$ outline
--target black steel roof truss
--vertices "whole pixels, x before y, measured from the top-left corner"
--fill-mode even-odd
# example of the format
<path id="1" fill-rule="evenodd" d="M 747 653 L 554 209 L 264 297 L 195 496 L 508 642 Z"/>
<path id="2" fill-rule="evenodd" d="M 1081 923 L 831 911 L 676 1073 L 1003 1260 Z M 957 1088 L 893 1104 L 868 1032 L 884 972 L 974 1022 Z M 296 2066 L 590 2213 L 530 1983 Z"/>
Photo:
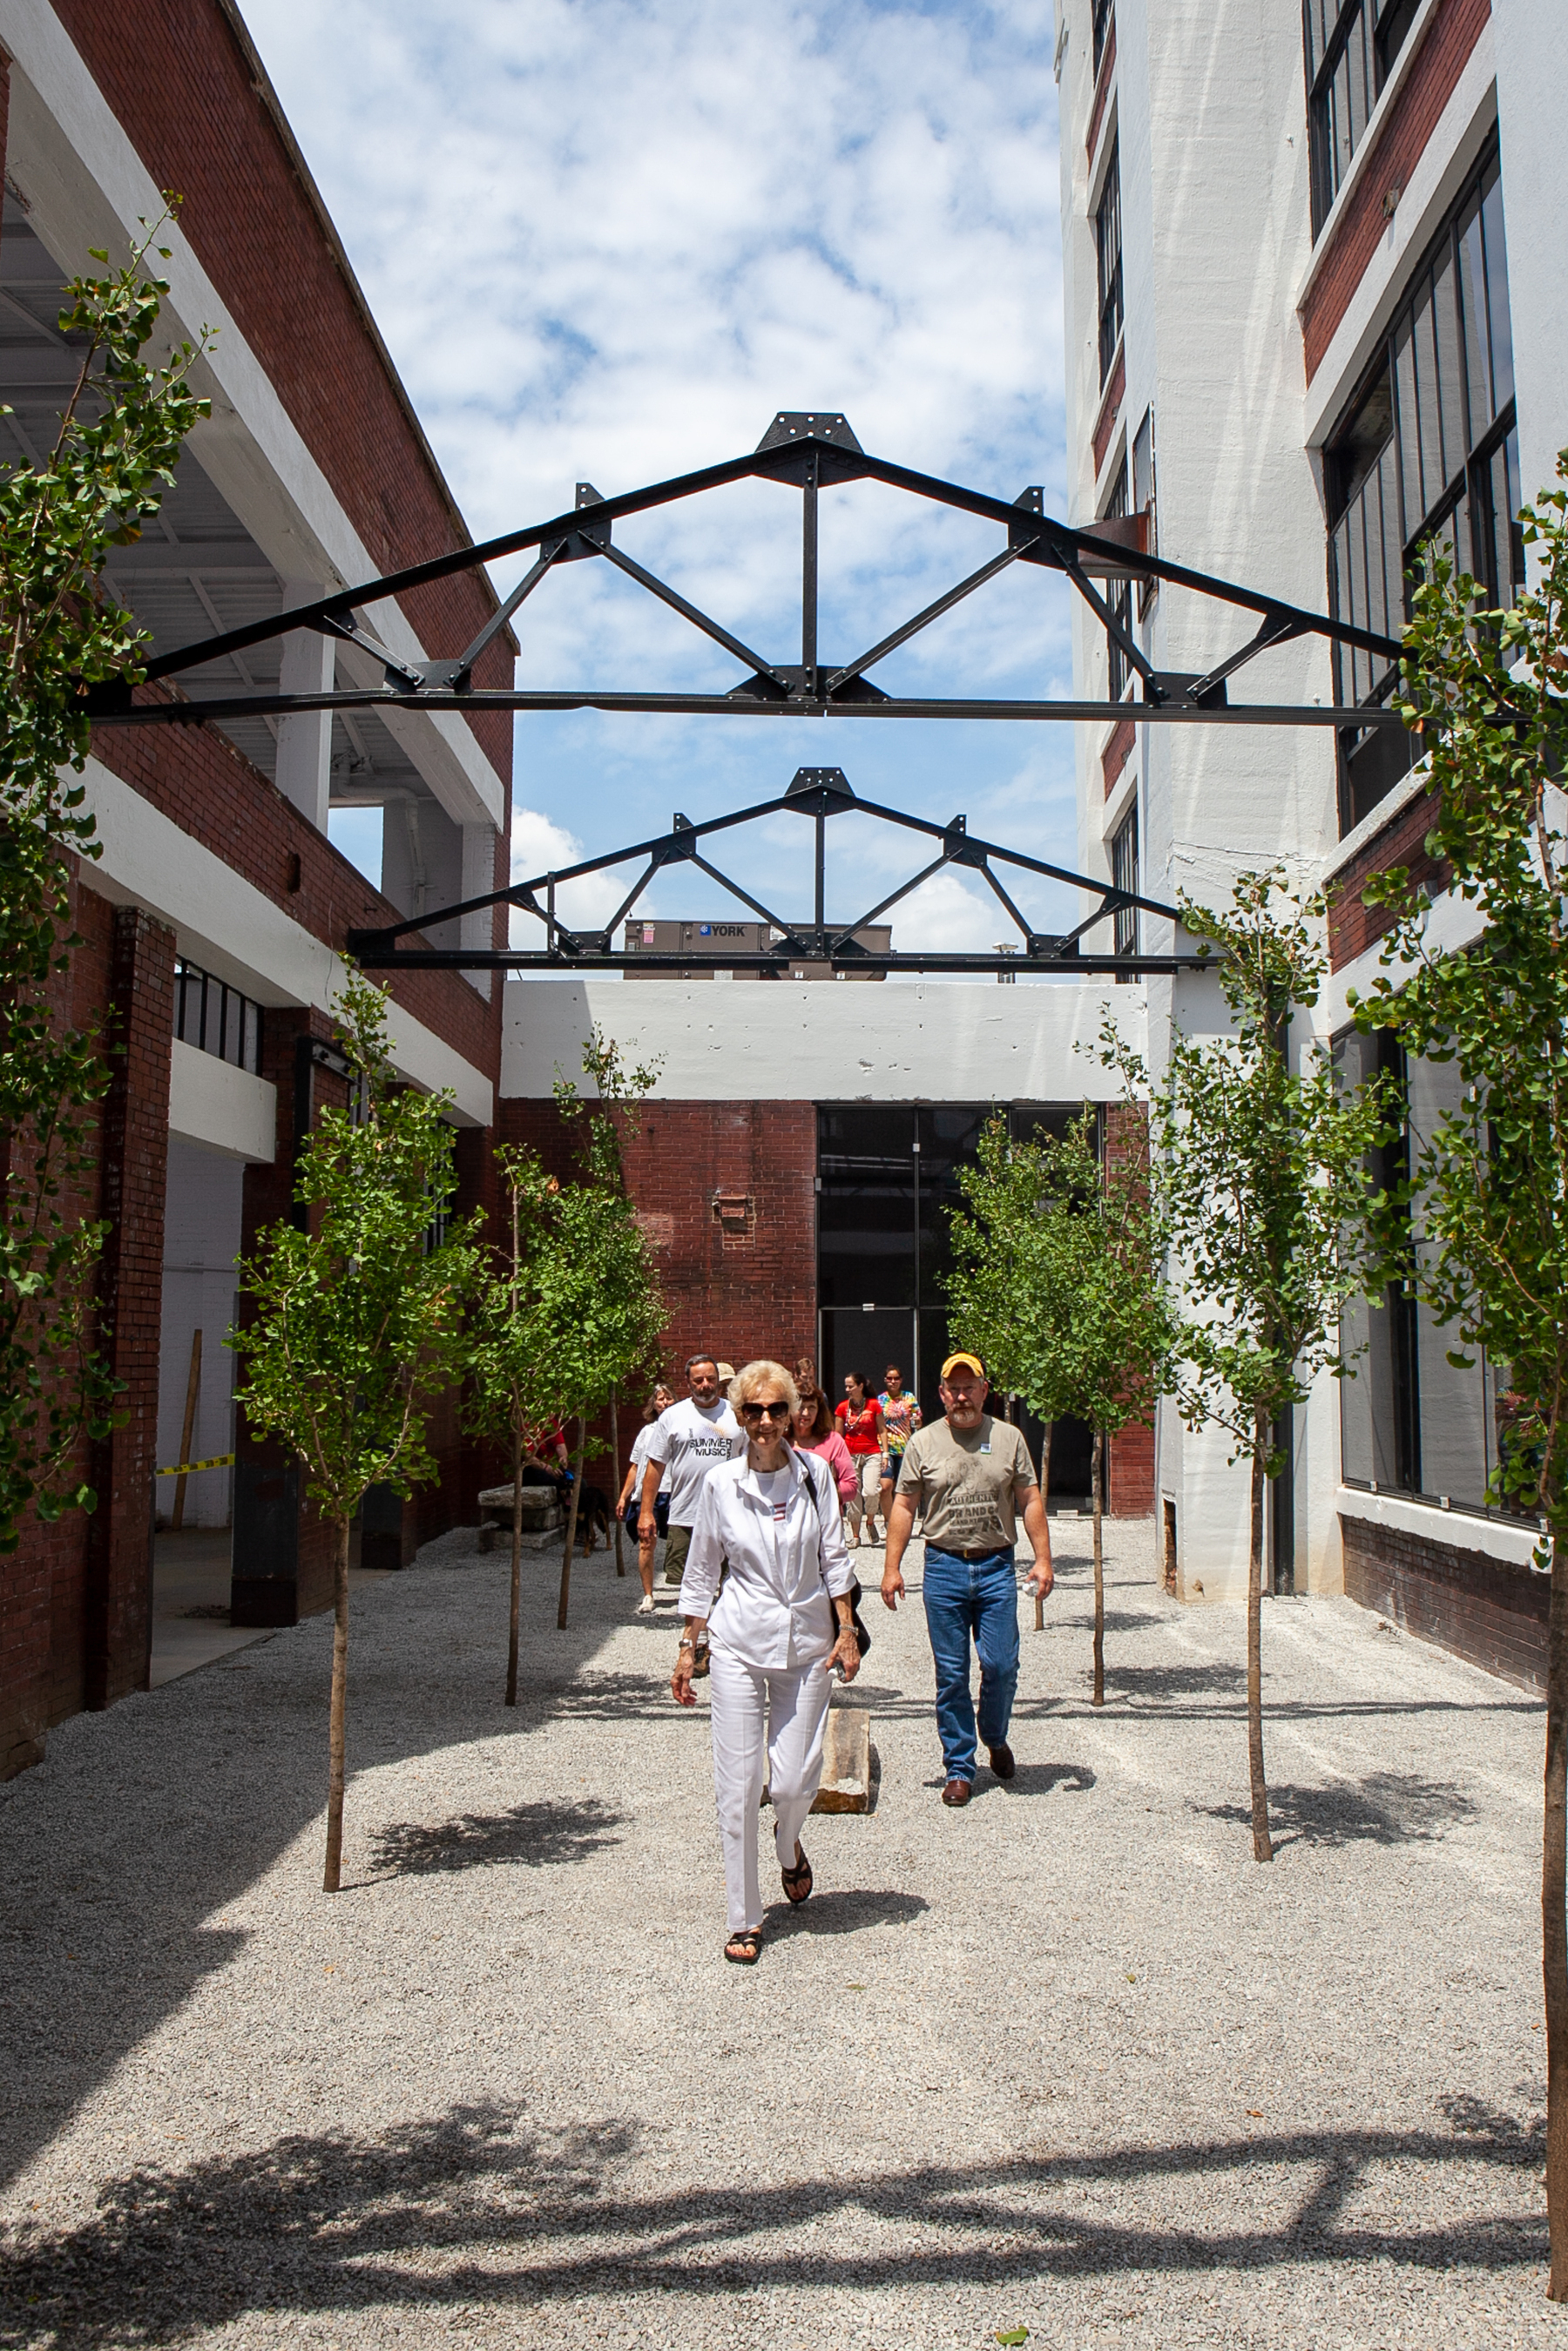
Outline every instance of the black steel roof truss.
<path id="1" fill-rule="evenodd" d="M 1125 704 L 1068 699 L 915 698 L 885 695 L 864 674 L 1016 560 L 1063 574 L 1143 683 L 1139 721 L 1270 725 L 1399 725 L 1396 712 L 1308 705 L 1225 705 L 1224 682 L 1260 653 L 1297 635 L 1312 634 L 1397 660 L 1396 641 L 1119 543 L 1091 527 L 1078 530 L 1045 516 L 1038 486 L 1010 502 L 883 461 L 863 452 L 841 416 L 780 414 L 751 454 L 609 499 L 583 482 L 572 513 L 429 559 L 155 658 L 145 666 L 149 681 L 172 678 L 302 627 L 351 639 L 382 664 L 385 684 L 301 695 L 232 695 L 136 703 L 122 685 L 92 689 L 88 706 L 99 723 L 155 724 L 373 706 L 453 709 L 567 709 L 1075 720 L 1124 716 Z M 605 559 L 745 664 L 746 678 L 724 695 L 473 688 L 472 665 L 556 564 L 596 558 Z M 870 479 L 1006 529 L 1006 548 L 852 662 L 828 668 L 818 658 L 818 495 L 823 486 Z M 802 499 L 800 663 L 770 661 L 613 543 L 616 523 L 750 477 L 799 486 Z M 1087 575 L 1089 568 L 1189 590 L 1260 616 L 1258 632 L 1201 680 L 1160 676 Z M 385 600 L 533 549 L 537 559 L 469 646 L 456 656 L 406 663 L 371 635 L 358 615 Z"/>
<path id="2" fill-rule="evenodd" d="M 856 797 L 841 769 L 800 769 L 784 795 L 695 823 L 678 811 L 668 832 L 386 927 L 350 931 L 347 948 L 366 969 L 445 968 L 560 969 L 565 966 L 620 971 L 687 970 L 702 957 L 615 948 L 613 935 L 660 871 L 669 863 L 691 863 L 778 934 L 768 948 L 725 955 L 726 967 L 777 974 L 803 958 L 847 969 L 1013 972 L 1065 968 L 1132 977 L 1144 970 L 1175 971 L 1206 965 L 1206 956 L 1082 956 L 1079 943 L 1089 931 L 1127 907 L 1178 922 L 1177 909 L 969 833 L 965 815 L 943 824 Z M 868 949 L 856 935 L 949 865 L 974 868 L 985 880 L 1020 934 L 1020 948 L 973 955 Z M 939 853 L 850 925 L 830 924 L 825 919 L 827 821 L 851 811 L 937 841 Z M 783 917 L 701 853 L 700 841 L 780 813 L 802 814 L 813 822 L 813 921 L 803 925 Z M 501 904 L 529 914 L 545 926 L 543 949 L 439 949 L 399 944 L 433 927 Z M 1099 902 L 1087 917 L 1064 935 L 1037 933 L 993 870 L 996 862 L 1086 891 Z M 632 888 L 603 928 L 579 932 L 559 920 L 555 908 L 561 886 L 635 860 L 646 861 Z"/>

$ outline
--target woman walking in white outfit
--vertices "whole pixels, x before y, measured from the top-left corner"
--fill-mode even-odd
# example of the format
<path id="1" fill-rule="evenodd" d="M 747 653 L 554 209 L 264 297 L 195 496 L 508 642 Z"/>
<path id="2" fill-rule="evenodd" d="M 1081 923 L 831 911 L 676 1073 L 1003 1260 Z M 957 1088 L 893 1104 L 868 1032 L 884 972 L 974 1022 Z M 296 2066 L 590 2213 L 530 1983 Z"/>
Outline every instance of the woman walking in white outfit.
<path id="1" fill-rule="evenodd" d="M 813 1454 L 791 1450 L 787 1436 L 800 1400 L 794 1381 L 779 1364 L 760 1359 L 746 1365 L 731 1384 L 728 1397 L 748 1438 L 746 1456 L 714 1466 L 703 1485 L 679 1598 L 686 1626 L 670 1686 L 677 1704 L 693 1705 L 692 1674 L 696 1645 L 706 1625 L 711 1658 L 711 1724 L 716 1791 L 728 1897 L 727 1960 L 752 1965 L 760 1952 L 763 1908 L 758 1876 L 758 1814 L 766 1763 L 784 1893 L 794 1905 L 808 1898 L 814 1882 L 799 1834 L 820 1785 L 832 1666 L 852 1679 L 860 1662 L 850 1591 L 854 1576 L 844 1544 L 831 1472 Z"/>

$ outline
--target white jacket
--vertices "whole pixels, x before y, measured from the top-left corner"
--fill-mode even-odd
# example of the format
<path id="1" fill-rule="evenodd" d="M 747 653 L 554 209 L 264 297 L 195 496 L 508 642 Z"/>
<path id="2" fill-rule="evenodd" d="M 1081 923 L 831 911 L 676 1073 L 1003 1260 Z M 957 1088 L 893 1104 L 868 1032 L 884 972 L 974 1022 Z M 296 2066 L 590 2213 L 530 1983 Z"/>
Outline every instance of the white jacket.
<path id="1" fill-rule="evenodd" d="M 712 1468 L 703 1484 L 678 1602 L 684 1615 L 707 1619 L 711 1642 L 745 1664 L 766 1670 L 784 1670 L 811 1664 L 829 1654 L 837 1635 L 830 1596 L 847 1593 L 855 1579 L 843 1538 L 831 1469 L 817 1457 L 790 1449 L 785 1458 L 791 1474 L 784 1521 L 777 1523 L 745 1456 Z M 729 1572 L 719 1590 L 720 1571 L 727 1562 Z"/>

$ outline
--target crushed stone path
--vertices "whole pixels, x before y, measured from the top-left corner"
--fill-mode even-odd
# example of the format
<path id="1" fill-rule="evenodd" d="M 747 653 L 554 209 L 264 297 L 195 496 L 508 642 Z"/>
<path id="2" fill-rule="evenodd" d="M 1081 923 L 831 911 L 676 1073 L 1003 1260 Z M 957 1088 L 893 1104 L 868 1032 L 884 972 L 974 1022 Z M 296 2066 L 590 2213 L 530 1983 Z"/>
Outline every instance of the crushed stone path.
<path id="1" fill-rule="evenodd" d="M 1034 2346 L 1527 2346 L 1562 2340 L 1546 2303 L 1538 1893 L 1542 1714 L 1524 1695 L 1329 1599 L 1266 1604 L 1266 1708 L 1280 1857 L 1262 1869 L 1249 1858 L 1240 1611 L 1176 1606 L 1155 1585 L 1148 1524 L 1110 1528 L 1106 1707 L 1090 1708 L 1088 1528 L 1057 1521 L 1057 1591 L 1038 1636 L 1027 1596 L 1012 1783 L 981 1777 L 967 1811 L 944 1810 L 922 1611 L 866 1609 L 874 1644 L 853 1697 L 869 1707 L 879 1777 L 872 1813 L 810 1822 L 818 1893 L 798 1915 L 778 1899 L 757 1969 L 727 1967 L 706 1723 L 669 1702 L 674 1616 L 641 1620 L 601 1552 L 574 1570 L 571 1629 L 554 1630 L 555 1561 L 527 1562 L 522 1703 L 502 1707 L 507 1562 L 458 1531 L 354 1601 L 345 1891 L 319 1893 L 330 1623 L 318 1618 L 51 1735 L 46 1763 L 0 1790 L 0 2344 L 14 2351 L 118 2351 L 118 2346 L 740 2346 L 747 2351 L 970 2351 L 1021 2326 Z"/>

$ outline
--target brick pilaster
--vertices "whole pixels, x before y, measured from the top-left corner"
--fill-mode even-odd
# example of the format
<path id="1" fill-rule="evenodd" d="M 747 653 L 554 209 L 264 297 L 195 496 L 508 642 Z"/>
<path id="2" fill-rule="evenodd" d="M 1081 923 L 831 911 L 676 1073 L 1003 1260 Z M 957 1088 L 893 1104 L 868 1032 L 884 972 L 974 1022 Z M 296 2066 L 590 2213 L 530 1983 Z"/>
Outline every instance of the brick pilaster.
<path id="1" fill-rule="evenodd" d="M 170 1074 L 173 1009 L 174 935 L 140 908 L 124 907 L 113 916 L 109 1029 L 112 1075 L 100 1122 L 102 1212 L 110 1226 L 100 1262 L 99 1296 L 104 1353 L 124 1390 L 118 1400 L 120 1426 L 93 1449 L 98 1506 L 89 1523 L 83 1634 L 85 1703 L 97 1709 L 147 1684 L 151 1618 L 152 1492 L 157 1426 Z"/>

